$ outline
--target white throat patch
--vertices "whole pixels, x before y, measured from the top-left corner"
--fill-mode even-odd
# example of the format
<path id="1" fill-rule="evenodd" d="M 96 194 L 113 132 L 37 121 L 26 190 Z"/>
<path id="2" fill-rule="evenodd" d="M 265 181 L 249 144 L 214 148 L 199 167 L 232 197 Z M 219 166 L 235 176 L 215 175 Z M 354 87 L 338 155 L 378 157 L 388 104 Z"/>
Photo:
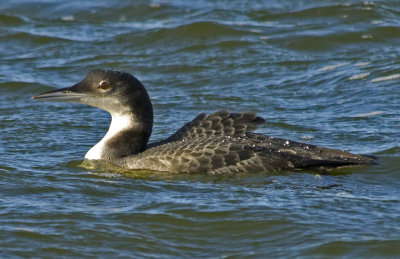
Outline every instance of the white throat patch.
<path id="1" fill-rule="evenodd" d="M 132 120 L 132 116 L 130 115 L 112 114 L 112 117 L 110 126 L 108 131 L 101 141 L 99 142 L 88 151 L 85 156 L 86 159 L 97 160 L 102 159 L 103 155 L 105 151 L 105 145 L 108 140 L 123 130 L 132 127 L 133 122 Z"/>

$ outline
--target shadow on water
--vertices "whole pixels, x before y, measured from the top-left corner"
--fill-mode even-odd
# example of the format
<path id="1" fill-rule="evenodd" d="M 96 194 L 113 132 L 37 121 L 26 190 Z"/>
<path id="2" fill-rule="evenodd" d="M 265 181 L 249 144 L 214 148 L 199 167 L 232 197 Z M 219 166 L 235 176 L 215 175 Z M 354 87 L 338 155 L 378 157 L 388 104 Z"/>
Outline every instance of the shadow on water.
<path id="1" fill-rule="evenodd" d="M 64 166 L 70 170 L 82 172 L 82 170 L 91 175 L 95 175 L 99 177 L 110 178 L 119 178 L 124 177 L 134 179 L 138 179 L 154 181 L 183 181 L 192 182 L 229 183 L 235 184 L 252 183 L 250 182 L 259 183 L 260 179 L 264 179 L 263 184 L 273 183 L 267 178 L 280 177 L 290 177 L 293 175 L 307 175 L 314 176 L 315 180 L 325 176 L 333 176 L 350 175 L 356 173 L 367 173 L 376 168 L 376 165 L 364 166 L 349 166 L 333 168 L 325 168 L 303 169 L 276 172 L 254 173 L 249 172 L 226 175 L 217 175 L 197 173 L 182 173 L 160 172 L 148 170 L 130 170 L 124 169 L 103 161 L 97 160 L 77 160 L 61 164 L 59 166 Z"/>

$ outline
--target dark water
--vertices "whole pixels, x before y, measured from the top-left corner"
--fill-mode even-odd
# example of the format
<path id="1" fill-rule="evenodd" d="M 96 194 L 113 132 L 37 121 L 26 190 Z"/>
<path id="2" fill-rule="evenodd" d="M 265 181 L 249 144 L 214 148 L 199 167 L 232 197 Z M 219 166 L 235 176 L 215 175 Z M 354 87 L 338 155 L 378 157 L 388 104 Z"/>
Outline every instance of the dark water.
<path id="1" fill-rule="evenodd" d="M 0 257 L 208 257 L 219 258 L 234 257 L 397 257 L 400 253 L 400 1 L 217 1 L 86 1 L 6 1 L 0 4 Z M 169 175 L 144 172 L 117 172 L 82 160 L 86 151 L 100 139 L 108 128 L 109 115 L 96 109 L 79 105 L 35 102 L 29 98 L 39 92 L 76 83 L 93 68 L 115 69 L 133 73 L 145 84 L 153 101 L 155 112 L 154 140 L 167 136 L 199 113 L 227 109 L 231 111 L 255 111 L 268 121 L 258 132 L 289 139 L 379 156 L 380 165 L 346 169 L 323 175 L 308 172 L 285 172 L 278 174 L 251 174 L 235 176 Z"/>

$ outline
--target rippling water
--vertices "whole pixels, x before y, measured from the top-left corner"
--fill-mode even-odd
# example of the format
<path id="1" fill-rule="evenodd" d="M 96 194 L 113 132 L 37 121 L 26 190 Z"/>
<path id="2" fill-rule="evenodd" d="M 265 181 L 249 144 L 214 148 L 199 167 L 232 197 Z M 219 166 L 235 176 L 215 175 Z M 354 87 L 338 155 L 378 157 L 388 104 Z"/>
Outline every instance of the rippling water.
<path id="1" fill-rule="evenodd" d="M 400 255 L 400 47 L 400 3 L 396 1 L 217 1 L 89 1 L 5 1 L 0 4 L 0 257 L 33 257 L 192 257 L 395 257 Z M 145 84 L 151 96 L 155 110 L 154 140 L 167 136 L 199 113 L 226 109 L 232 111 L 255 111 L 268 120 L 258 131 L 273 136 L 378 156 L 380 165 L 339 170 L 326 175 L 298 171 L 275 174 L 250 174 L 236 176 L 170 175 L 141 172 L 119 172 L 83 161 L 85 152 L 100 139 L 108 128 L 109 114 L 81 105 L 33 102 L 30 97 L 38 92 L 68 86 L 80 80 L 93 68 L 115 69 L 133 73 Z"/>

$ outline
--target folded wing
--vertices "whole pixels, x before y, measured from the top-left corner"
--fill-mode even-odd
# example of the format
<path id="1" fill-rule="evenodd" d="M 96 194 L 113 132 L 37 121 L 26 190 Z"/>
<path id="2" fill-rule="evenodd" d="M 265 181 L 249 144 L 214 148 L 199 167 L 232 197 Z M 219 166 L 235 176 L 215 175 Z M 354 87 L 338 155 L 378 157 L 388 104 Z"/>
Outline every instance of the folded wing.
<path id="1" fill-rule="evenodd" d="M 124 162 L 125 167 L 133 169 L 146 169 L 159 171 L 180 172 L 202 172 L 216 174 L 224 174 L 246 172 L 267 172 L 301 168 L 310 168 L 331 167 L 366 164 L 374 164 L 374 159 L 367 156 L 352 154 L 348 152 L 334 149 L 330 149 L 269 136 L 253 133 L 257 126 L 266 121 L 252 113 L 230 113 L 226 111 L 220 111 L 209 115 L 201 114 L 178 130 L 175 134 L 165 140 L 149 146 L 147 150 L 137 155 L 135 159 L 131 157 Z"/>

